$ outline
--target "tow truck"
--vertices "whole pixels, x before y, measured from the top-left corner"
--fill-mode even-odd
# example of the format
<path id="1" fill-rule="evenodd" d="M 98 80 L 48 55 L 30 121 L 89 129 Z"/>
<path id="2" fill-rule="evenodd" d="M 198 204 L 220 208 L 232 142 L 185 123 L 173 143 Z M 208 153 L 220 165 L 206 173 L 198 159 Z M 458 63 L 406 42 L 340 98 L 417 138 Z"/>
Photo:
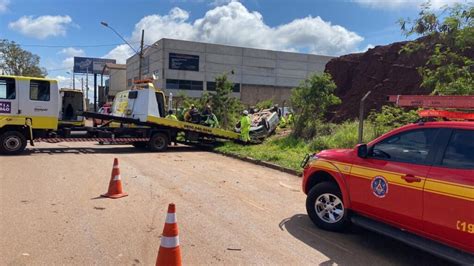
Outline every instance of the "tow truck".
<path id="1" fill-rule="evenodd" d="M 228 140 L 239 141 L 240 134 L 218 128 L 212 128 L 204 125 L 172 120 L 165 118 L 165 97 L 164 92 L 154 87 L 152 79 L 137 80 L 132 89 L 119 93 L 114 100 L 111 114 L 101 114 L 81 110 L 80 101 L 72 101 L 78 105 L 71 104 L 73 117 L 75 121 L 67 121 L 63 119 L 69 104 L 63 106 L 69 96 L 74 93 L 70 91 L 60 92 L 57 81 L 53 79 L 30 77 L 0 75 L 0 153 L 7 155 L 19 154 L 25 150 L 28 140 L 31 146 L 40 141 L 49 143 L 80 141 L 91 141 L 126 144 L 131 144 L 138 148 L 147 148 L 152 151 L 164 151 L 180 132 L 184 132 L 184 143 L 189 144 L 203 144 L 219 140 Z M 83 125 L 83 119 L 99 119 L 108 122 L 96 127 L 88 127 Z"/>
<path id="2" fill-rule="evenodd" d="M 456 263 L 470 265 L 474 265 L 474 113 L 468 111 L 474 109 L 474 96 L 429 96 L 395 95 L 389 97 L 389 101 L 401 106 L 426 108 L 419 110 L 420 120 L 387 133 L 366 144 L 358 144 L 354 149 L 341 149 L 325 150 L 305 157 L 302 163 L 304 170 L 302 184 L 303 193 L 307 194 L 306 207 L 308 215 L 315 225 L 323 229 L 337 231 L 344 230 L 351 223 L 391 237 Z"/>

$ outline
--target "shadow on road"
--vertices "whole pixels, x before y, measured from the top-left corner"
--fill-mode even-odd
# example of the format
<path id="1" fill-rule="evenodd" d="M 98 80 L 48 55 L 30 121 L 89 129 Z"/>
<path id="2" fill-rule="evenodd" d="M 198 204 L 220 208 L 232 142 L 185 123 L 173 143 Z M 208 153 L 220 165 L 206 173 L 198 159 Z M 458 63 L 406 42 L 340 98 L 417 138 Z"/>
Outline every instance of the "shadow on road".
<path id="1" fill-rule="evenodd" d="M 319 265 L 376 265 L 387 264 L 410 265 L 451 265 L 449 262 L 385 236 L 377 234 L 359 227 L 353 226 L 346 233 L 338 233 L 321 230 L 314 225 L 306 214 L 297 214 L 280 222 L 279 226 L 282 231 L 286 231 L 294 237 L 328 257 L 329 260 Z"/>
<path id="2" fill-rule="evenodd" d="M 117 145 L 98 145 L 91 147 L 71 147 L 64 145 L 56 147 L 43 147 L 39 148 L 35 147 L 30 147 L 23 153 L 17 156 L 22 156 L 40 154 L 56 155 L 67 154 L 132 154 L 153 153 L 145 149 L 135 148 L 131 146 Z M 170 146 L 164 153 L 195 152 L 201 150 L 197 148 L 190 146 Z"/>

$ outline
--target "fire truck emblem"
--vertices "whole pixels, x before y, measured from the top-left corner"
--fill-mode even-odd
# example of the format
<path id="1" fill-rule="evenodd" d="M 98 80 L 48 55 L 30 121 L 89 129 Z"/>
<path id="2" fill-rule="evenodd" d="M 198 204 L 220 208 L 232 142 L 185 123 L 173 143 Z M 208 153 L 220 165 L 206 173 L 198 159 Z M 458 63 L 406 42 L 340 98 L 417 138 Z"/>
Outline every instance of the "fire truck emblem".
<path id="1" fill-rule="evenodd" d="M 388 192 L 388 184 L 384 177 L 380 176 L 375 176 L 371 183 L 371 187 L 374 195 L 379 198 L 383 198 Z"/>

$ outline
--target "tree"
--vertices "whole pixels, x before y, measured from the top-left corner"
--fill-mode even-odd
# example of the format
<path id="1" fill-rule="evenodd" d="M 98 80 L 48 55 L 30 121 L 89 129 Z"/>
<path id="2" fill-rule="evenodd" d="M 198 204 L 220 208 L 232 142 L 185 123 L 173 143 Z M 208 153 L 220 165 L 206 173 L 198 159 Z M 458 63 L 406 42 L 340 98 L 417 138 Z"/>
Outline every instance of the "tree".
<path id="1" fill-rule="evenodd" d="M 215 79 L 216 85 L 216 89 L 215 93 L 211 93 L 209 100 L 212 105 L 213 112 L 216 116 L 220 123 L 221 127 L 228 129 L 233 128 L 237 121 L 239 114 L 242 110 L 242 105 L 239 100 L 231 95 L 233 87 L 233 83 L 229 81 L 226 74 L 219 75 Z"/>
<path id="2" fill-rule="evenodd" d="M 295 121 L 293 134 L 297 137 L 301 137 L 307 139 L 311 139 L 317 134 L 319 126 L 323 123 L 328 107 L 341 103 L 341 100 L 336 96 L 333 93 L 336 88 L 336 86 L 332 79 L 330 74 L 325 73 L 323 74 L 314 74 L 305 80 L 296 88 L 292 92 L 291 101 L 295 116 Z"/>
<path id="3" fill-rule="evenodd" d="M 31 52 L 24 50 L 16 43 L 5 39 L 0 39 L 0 69 L 2 69 L 4 74 L 11 75 L 29 76 L 36 77 L 43 77 L 47 75 L 46 69 L 39 67 L 40 58 L 39 56 L 31 53 Z"/>
<path id="4" fill-rule="evenodd" d="M 432 90 L 433 94 L 444 95 L 474 95 L 474 7 L 473 3 L 464 5 L 458 4 L 451 7 L 446 7 L 442 13 L 437 14 L 432 11 L 429 2 L 423 5 L 418 18 L 414 20 L 400 20 L 401 29 L 407 36 L 418 35 L 425 37 L 418 41 L 410 42 L 403 48 L 401 52 L 413 52 L 421 49 L 428 50 L 428 43 L 434 44 L 434 49 L 425 66 L 418 69 L 423 79 L 421 86 Z"/>

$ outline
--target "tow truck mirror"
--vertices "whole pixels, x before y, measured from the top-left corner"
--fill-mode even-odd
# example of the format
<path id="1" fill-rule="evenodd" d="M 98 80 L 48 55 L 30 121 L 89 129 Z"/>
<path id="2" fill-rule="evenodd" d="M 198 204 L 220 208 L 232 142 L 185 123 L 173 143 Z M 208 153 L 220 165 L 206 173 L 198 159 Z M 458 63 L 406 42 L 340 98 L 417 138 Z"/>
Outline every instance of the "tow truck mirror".
<path id="1" fill-rule="evenodd" d="M 361 158 L 367 158 L 368 154 L 368 151 L 367 144 L 358 144 L 356 147 L 357 152 L 357 156 Z"/>

